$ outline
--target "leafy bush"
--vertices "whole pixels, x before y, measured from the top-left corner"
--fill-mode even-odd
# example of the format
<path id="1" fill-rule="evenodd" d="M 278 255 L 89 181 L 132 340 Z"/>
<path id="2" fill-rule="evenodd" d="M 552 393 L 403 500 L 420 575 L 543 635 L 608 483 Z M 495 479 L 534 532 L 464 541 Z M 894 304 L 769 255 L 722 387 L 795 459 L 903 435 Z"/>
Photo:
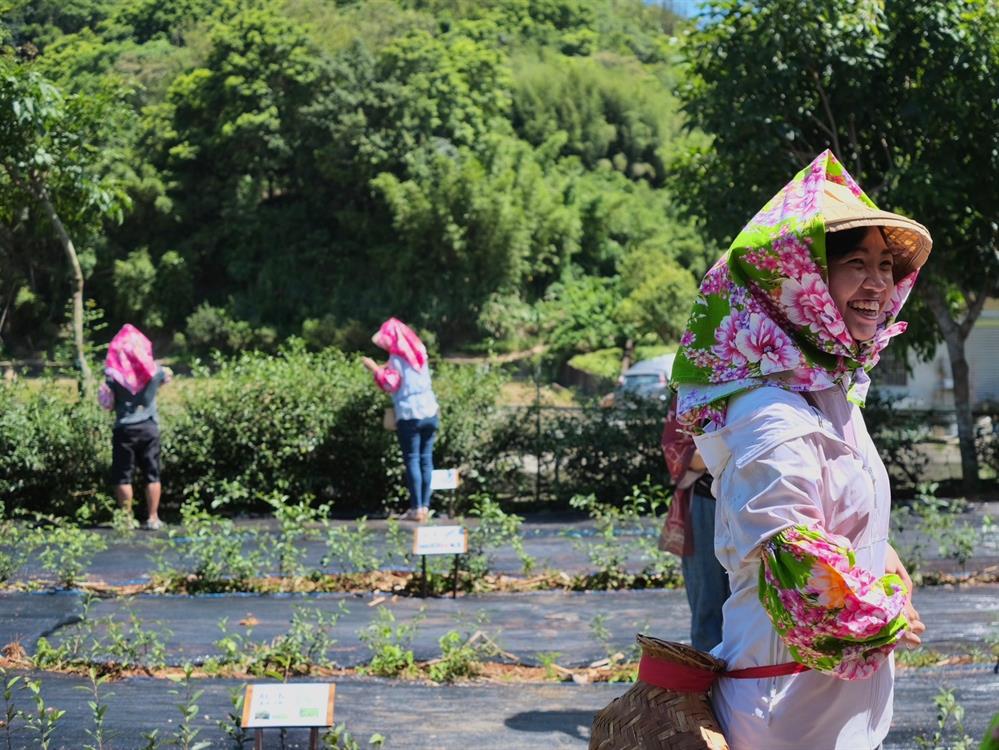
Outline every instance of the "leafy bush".
<path id="1" fill-rule="evenodd" d="M 668 504 L 666 490 L 646 480 L 633 487 L 630 493 L 617 505 L 599 502 L 594 495 L 576 496 L 570 501 L 573 507 L 587 512 L 596 523 L 596 538 L 592 540 L 580 540 L 574 544 L 585 552 L 596 571 L 576 584 L 585 589 L 614 589 L 642 586 L 663 586 L 676 585 L 679 581 L 679 563 L 677 557 L 658 548 L 657 533 Z M 627 565 L 629 553 L 637 547 L 645 564 L 637 574 L 629 571 Z M 623 534 L 635 535 L 626 544 L 622 538 Z"/>
<path id="2" fill-rule="evenodd" d="M 367 517 L 363 516 L 356 521 L 354 530 L 346 525 L 331 525 L 327 531 L 326 544 L 327 553 L 322 560 L 323 566 L 335 563 L 340 571 L 347 572 L 365 573 L 378 570 L 381 562 L 374 540 L 374 534 L 368 526 Z"/>
<path id="3" fill-rule="evenodd" d="M 80 621 L 57 643 L 52 645 L 46 637 L 39 638 L 33 660 L 35 667 L 41 669 L 58 669 L 92 667 L 104 675 L 132 668 L 156 669 L 165 666 L 166 650 L 164 639 L 172 632 L 160 623 L 142 622 L 130 609 L 120 617 L 114 613 L 97 619 L 88 616 L 93 599 L 87 596 L 83 601 L 83 611 Z"/>
<path id="4" fill-rule="evenodd" d="M 519 516 L 506 513 L 492 497 L 482 492 L 473 496 L 470 517 L 478 519 L 478 523 L 469 529 L 468 554 L 462 557 L 462 564 L 470 576 L 473 587 L 476 581 L 489 573 L 492 563 L 490 552 L 510 545 L 520 560 L 525 574 L 530 574 L 536 561 L 525 551 L 520 529 L 524 519 Z"/>
<path id="5" fill-rule="evenodd" d="M 918 584 L 922 579 L 924 563 L 929 548 L 930 553 L 940 557 L 952 559 L 964 569 L 973 554 L 979 538 L 978 532 L 970 523 L 959 519 L 960 515 L 967 510 L 968 504 L 963 498 L 945 499 L 936 497 L 937 483 L 919 483 L 915 498 L 907 504 L 894 508 L 891 516 L 892 542 L 910 574 Z M 992 524 L 987 516 L 984 522 L 987 529 Z"/>
<path id="6" fill-rule="evenodd" d="M 918 449 L 918 445 L 926 440 L 930 432 L 926 414 L 902 410 L 897 406 L 900 397 L 884 396 L 872 392 L 868 397 L 864 410 L 864 418 L 873 442 L 888 470 L 894 488 L 915 488 L 924 478 L 924 473 L 929 461 L 927 455 Z"/>
<path id="7" fill-rule="evenodd" d="M 387 401 L 357 361 L 333 349 L 311 354 L 298 341 L 274 356 L 251 352 L 217 363 L 217 372 L 197 371 L 206 378 L 195 387 L 184 390 L 178 414 L 164 420 L 165 494 L 168 499 L 192 498 L 207 503 L 219 499 L 220 488 L 226 487 L 228 506 L 266 509 L 273 494 L 330 500 L 357 511 L 381 508 L 389 499 L 404 496 L 403 470 L 395 435 L 382 429 L 381 416 Z M 488 452 L 489 418 L 501 382 L 498 375 L 469 368 L 442 365 L 433 382 L 442 406 L 442 426 L 436 446 L 439 465 L 475 467 Z M 471 467 L 466 478 L 474 481 L 476 473 Z"/>
<path id="8" fill-rule="evenodd" d="M 39 387 L 31 387 L 19 381 L 0 383 L 0 493 L 10 509 L 19 508 L 72 515 L 78 505 L 102 493 L 107 483 L 111 454 L 111 422 L 95 402 L 83 401 L 62 393 L 53 381 L 42 381 Z"/>
<path id="9" fill-rule="evenodd" d="M 359 634 L 359 638 L 369 648 L 372 658 L 368 665 L 358 670 L 375 676 L 392 677 L 412 673 L 415 668 L 414 653 L 409 647 L 415 635 L 419 620 L 422 616 L 422 610 L 417 619 L 411 622 L 397 625 L 395 615 L 386 607 L 380 607 L 373 622 L 363 629 Z"/>
<path id="10" fill-rule="evenodd" d="M 289 630 L 266 643 L 251 640 L 252 628 L 242 634 L 227 631 L 228 618 L 224 619 L 218 624 L 223 635 L 214 643 L 221 653 L 210 666 L 216 668 L 221 665 L 234 666 L 251 674 L 285 680 L 290 676 L 298 674 L 309 674 L 316 667 L 328 667 L 332 664 L 327 654 L 337 641 L 330 636 L 340 618 L 347 612 L 345 604 L 341 600 L 339 610 L 328 614 L 316 609 L 300 606 L 294 608 Z"/>
<path id="11" fill-rule="evenodd" d="M 976 450 L 980 466 L 988 472 L 993 480 L 999 476 L 999 410 L 995 410 L 980 421 L 976 430 Z"/>
<path id="12" fill-rule="evenodd" d="M 182 586 L 189 592 L 221 592 L 247 589 L 250 578 L 257 574 L 262 561 L 257 545 L 257 534 L 255 530 L 237 530 L 232 520 L 210 513 L 194 503 L 185 503 L 181 508 L 182 527 L 171 527 L 166 538 L 156 538 L 155 578 L 170 589 Z"/>
<path id="13" fill-rule="evenodd" d="M 452 629 L 439 638 L 441 657 L 428 665 L 428 676 L 435 682 L 453 682 L 458 679 L 477 676 L 480 672 L 483 658 L 495 655 L 495 650 L 491 648 L 488 641 L 475 641 L 472 636 L 465 635 Z"/>
<path id="14" fill-rule="evenodd" d="M 315 496 L 350 499 L 352 503 L 374 505 L 389 492 L 382 464 L 387 462 L 394 438 L 380 427 L 382 400 L 359 365 L 333 349 L 312 355 L 296 344 L 273 357 L 251 352 L 217 363 L 217 372 L 197 371 L 205 379 L 183 393 L 180 411 L 164 424 L 165 492 L 169 498 L 196 498 L 206 504 L 219 498 L 219 489 L 228 482 L 228 504 L 232 507 L 249 504 L 266 509 L 265 498 L 275 491 L 305 498 Z"/>
<path id="15" fill-rule="evenodd" d="M 493 446 L 494 458 L 491 467 L 494 491 L 526 498 L 536 493 L 542 499 L 567 503 L 573 496 L 592 494 L 601 501 L 618 502 L 647 477 L 652 477 L 654 481 L 665 481 L 666 472 L 659 445 L 665 408 L 661 402 L 650 399 L 627 399 L 612 408 L 601 408 L 594 405 L 578 408 L 530 407 L 511 411 L 506 422 L 497 433 Z M 523 470 L 528 461 L 538 466 L 538 478 Z"/>
<path id="16" fill-rule="evenodd" d="M 71 588 L 78 582 L 90 565 L 95 554 L 106 549 L 107 544 L 103 537 L 94 532 L 81 529 L 68 521 L 61 520 L 54 525 L 36 527 L 32 533 L 33 539 L 29 544 L 44 570 L 53 576 L 58 583 L 65 588 Z"/>
<path id="17" fill-rule="evenodd" d="M 273 328 L 265 327 L 254 329 L 248 322 L 234 319 L 227 310 L 203 303 L 187 318 L 186 331 L 181 342 L 190 353 L 204 356 L 216 351 L 226 354 L 231 354 L 248 349 L 274 350 L 278 336 Z"/>

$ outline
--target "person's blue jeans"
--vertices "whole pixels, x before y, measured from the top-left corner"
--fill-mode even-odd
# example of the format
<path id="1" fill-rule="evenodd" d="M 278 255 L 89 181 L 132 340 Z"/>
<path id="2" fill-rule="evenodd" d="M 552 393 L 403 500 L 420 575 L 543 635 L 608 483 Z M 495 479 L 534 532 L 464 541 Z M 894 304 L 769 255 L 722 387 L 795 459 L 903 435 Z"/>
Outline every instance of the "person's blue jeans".
<path id="1" fill-rule="evenodd" d="M 727 573 L 714 554 L 714 526 L 715 502 L 713 498 L 700 495 L 695 492 L 691 495 L 688 533 L 693 533 L 694 554 L 680 558 L 688 601 L 691 611 L 691 641 L 694 647 L 707 652 L 722 640 L 722 607 L 730 592 Z"/>
<path id="2" fill-rule="evenodd" d="M 440 419 L 436 415 L 430 418 L 402 420 L 396 422 L 396 431 L 402 452 L 405 469 L 407 487 L 410 494 L 412 509 L 429 508 L 431 496 L 431 483 L 433 468 L 433 446 Z"/>

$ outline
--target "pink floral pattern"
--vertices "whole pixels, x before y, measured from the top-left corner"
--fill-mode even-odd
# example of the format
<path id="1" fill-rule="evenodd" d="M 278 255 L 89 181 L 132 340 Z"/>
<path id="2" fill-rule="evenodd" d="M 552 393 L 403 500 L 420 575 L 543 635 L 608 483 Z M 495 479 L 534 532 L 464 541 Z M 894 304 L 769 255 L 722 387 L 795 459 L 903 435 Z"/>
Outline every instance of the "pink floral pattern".
<path id="1" fill-rule="evenodd" d="M 736 349 L 750 364 L 758 364 L 760 373 L 764 375 L 794 368 L 801 362 L 801 354 L 791 340 L 772 320 L 757 313 L 749 314 L 747 326 L 739 330 L 735 340 Z"/>
<path id="2" fill-rule="evenodd" d="M 105 374 L 134 395 L 143 389 L 156 373 L 158 367 L 153 357 L 152 343 L 139 329 L 130 324 L 125 324 L 111 341 L 105 361 Z"/>
<path id="3" fill-rule="evenodd" d="M 908 624 L 902 613 L 908 592 L 899 577 L 892 574 L 877 578 L 866 570 L 856 567 L 854 554 L 845 538 L 801 526 L 784 529 L 763 546 L 759 586 L 760 599 L 774 626 L 795 659 L 815 670 L 848 680 L 868 678 L 888 658 Z"/>
<path id="4" fill-rule="evenodd" d="M 855 343 L 826 286 L 825 229 L 819 203 L 828 182 L 849 186 L 850 191 L 870 207 L 876 208 L 834 156 L 827 150 L 800 172 L 756 214 L 702 280 L 672 371 L 673 385 L 680 388 L 677 417 L 692 432 L 723 426 L 728 399 L 737 392 L 767 384 L 800 392 L 826 388 L 838 382 L 855 385 L 860 374 L 874 366 L 891 338 L 905 330 L 895 319 L 916 281 L 916 272 L 898 282 L 890 307 L 873 340 Z M 850 398 L 862 404 L 863 389 L 853 388 Z"/>

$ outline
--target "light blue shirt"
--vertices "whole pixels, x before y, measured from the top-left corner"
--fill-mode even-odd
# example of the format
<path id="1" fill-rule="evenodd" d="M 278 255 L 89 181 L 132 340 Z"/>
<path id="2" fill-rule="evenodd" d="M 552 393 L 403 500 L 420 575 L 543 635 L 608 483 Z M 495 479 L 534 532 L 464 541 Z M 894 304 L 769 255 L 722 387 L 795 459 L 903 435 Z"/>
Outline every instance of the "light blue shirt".
<path id="1" fill-rule="evenodd" d="M 436 397 L 432 389 L 430 368 L 426 363 L 422 369 L 413 368 L 404 358 L 394 355 L 389 358 L 389 367 L 401 374 L 401 386 L 392 396 L 396 420 L 410 420 L 430 418 L 438 413 L 439 407 Z"/>

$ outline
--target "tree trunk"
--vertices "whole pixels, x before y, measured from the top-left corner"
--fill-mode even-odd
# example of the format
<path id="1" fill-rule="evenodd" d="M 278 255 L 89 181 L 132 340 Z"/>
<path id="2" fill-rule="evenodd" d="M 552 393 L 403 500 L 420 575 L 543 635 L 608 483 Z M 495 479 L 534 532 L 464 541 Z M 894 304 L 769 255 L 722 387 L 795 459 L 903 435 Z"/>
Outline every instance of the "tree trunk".
<path id="1" fill-rule="evenodd" d="M 927 288 L 927 302 L 942 333 L 948 351 L 953 381 L 955 409 L 960 449 L 963 488 L 965 492 L 972 492 L 977 489 L 979 468 L 975 446 L 974 420 L 972 411 L 969 369 L 965 352 L 965 342 L 982 309 L 986 295 L 982 294 L 979 301 L 971 304 L 963 320 L 959 322 L 952 317 L 943 290 L 934 285 Z"/>
<path id="2" fill-rule="evenodd" d="M 634 340 L 629 337 L 626 340 L 622 349 L 622 356 L 620 366 L 620 375 L 623 375 L 630 367 L 634 358 L 635 346 Z"/>
<path id="3" fill-rule="evenodd" d="M 85 397 L 93 396 L 93 379 L 85 352 L 83 320 L 84 278 L 74 245 L 56 211 L 47 192 L 43 186 L 35 186 L 36 196 L 44 209 L 67 256 L 72 273 L 73 287 L 73 319 L 72 323 L 75 347 L 81 382 L 81 391 Z"/>

